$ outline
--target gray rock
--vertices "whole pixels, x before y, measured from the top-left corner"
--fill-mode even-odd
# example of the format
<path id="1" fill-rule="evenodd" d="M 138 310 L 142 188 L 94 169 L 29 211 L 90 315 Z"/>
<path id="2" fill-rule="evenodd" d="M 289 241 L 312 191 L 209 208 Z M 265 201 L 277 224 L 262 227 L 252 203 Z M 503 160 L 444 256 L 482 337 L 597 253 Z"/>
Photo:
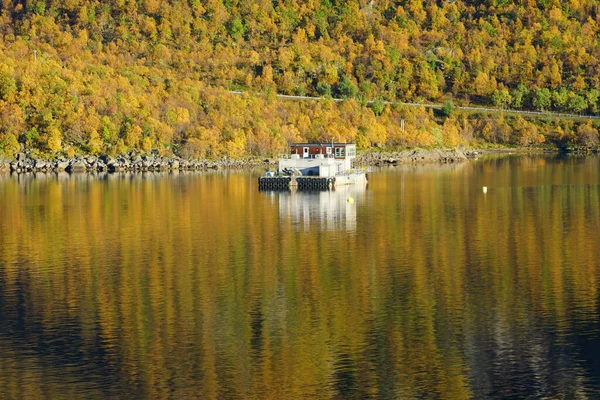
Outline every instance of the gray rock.
<path id="1" fill-rule="evenodd" d="M 81 173 L 86 172 L 87 168 L 86 169 L 86 165 L 82 160 L 78 160 L 73 162 L 67 167 L 67 171 L 73 173 Z"/>
<path id="2" fill-rule="evenodd" d="M 47 163 L 45 161 L 41 160 L 37 160 L 35 163 L 35 169 L 40 170 L 45 169 L 47 167 Z"/>
<path id="3" fill-rule="evenodd" d="M 113 163 L 115 164 L 109 164 L 107 167 L 108 171 L 111 172 L 121 172 L 123 171 L 123 167 L 119 164 L 117 163 Z"/>

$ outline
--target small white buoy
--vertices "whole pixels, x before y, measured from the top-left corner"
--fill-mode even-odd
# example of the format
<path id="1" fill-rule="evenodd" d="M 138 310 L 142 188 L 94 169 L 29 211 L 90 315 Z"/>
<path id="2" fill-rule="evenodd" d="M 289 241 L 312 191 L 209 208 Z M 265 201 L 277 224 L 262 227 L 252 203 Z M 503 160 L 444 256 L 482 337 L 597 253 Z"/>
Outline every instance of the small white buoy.
<path id="1" fill-rule="evenodd" d="M 482 189 L 483 193 L 487 193 L 488 188 L 485 186 L 483 186 Z"/>
<path id="2" fill-rule="evenodd" d="M 347 202 L 351 204 L 354 203 L 354 199 L 352 197 L 348 197 L 347 200 Z"/>

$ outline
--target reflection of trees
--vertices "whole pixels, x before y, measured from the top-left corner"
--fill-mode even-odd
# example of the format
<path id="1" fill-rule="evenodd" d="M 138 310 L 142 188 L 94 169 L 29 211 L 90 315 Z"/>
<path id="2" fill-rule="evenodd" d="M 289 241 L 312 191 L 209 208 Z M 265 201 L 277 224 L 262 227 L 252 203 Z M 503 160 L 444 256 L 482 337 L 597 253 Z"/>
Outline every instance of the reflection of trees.
<path id="1" fill-rule="evenodd" d="M 493 160 L 450 169 L 404 170 L 372 174 L 367 197 L 356 204 L 356 231 L 299 230 L 280 222 L 277 205 L 256 191 L 254 178 L 243 175 L 181 175 L 171 179 L 111 176 L 106 178 L 6 180 L 0 181 L 0 327 L 0 348 L 13 349 L 0 354 L 0 398 L 23 391 L 52 397 L 66 389 L 98 388 L 96 396 L 116 394 L 218 398 L 382 397 L 391 398 L 435 397 L 456 398 L 514 395 L 573 397 L 590 385 L 590 366 L 583 351 L 594 346 L 577 332 L 593 330 L 597 319 L 599 200 L 597 159 L 518 158 Z M 490 187 L 487 196 L 480 193 L 483 185 Z M 33 346 L 36 357 L 23 354 Z M 59 371 L 48 366 L 69 366 Z"/>

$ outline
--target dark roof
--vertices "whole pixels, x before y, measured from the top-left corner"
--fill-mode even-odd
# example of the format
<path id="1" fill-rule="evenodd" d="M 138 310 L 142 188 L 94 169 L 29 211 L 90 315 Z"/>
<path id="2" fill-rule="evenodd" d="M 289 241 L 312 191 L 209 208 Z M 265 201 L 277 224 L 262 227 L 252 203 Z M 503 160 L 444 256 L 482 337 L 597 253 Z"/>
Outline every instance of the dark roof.
<path id="1" fill-rule="evenodd" d="M 294 143 L 290 145 L 293 146 L 331 146 L 332 144 L 335 146 L 340 146 L 353 145 L 356 143 L 334 143 L 328 142 L 326 143 Z"/>

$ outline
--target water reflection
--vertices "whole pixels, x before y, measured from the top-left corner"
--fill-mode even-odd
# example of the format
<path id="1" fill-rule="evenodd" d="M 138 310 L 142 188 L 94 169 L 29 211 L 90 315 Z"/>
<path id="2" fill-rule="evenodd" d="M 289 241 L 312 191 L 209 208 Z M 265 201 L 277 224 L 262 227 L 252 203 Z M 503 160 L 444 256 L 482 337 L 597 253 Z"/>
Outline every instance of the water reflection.
<path id="1" fill-rule="evenodd" d="M 313 229 L 333 231 L 345 231 L 352 232 L 356 231 L 357 211 L 366 201 L 367 192 L 366 185 L 341 185 L 334 190 L 318 191 L 266 191 L 261 194 L 270 198 L 272 202 L 277 203 L 279 208 L 279 216 L 281 223 L 289 225 L 307 232 Z"/>
<path id="2" fill-rule="evenodd" d="M 598 158 L 519 157 L 486 160 L 445 168 L 396 167 L 371 174 L 367 191 L 318 193 L 259 193 L 254 173 L 18 177 L 0 178 L 0 398 L 143 398 L 272 399 L 335 398 L 592 398 L 600 391 L 600 242 L 600 164 Z M 347 197 L 356 199 L 350 209 Z"/>

